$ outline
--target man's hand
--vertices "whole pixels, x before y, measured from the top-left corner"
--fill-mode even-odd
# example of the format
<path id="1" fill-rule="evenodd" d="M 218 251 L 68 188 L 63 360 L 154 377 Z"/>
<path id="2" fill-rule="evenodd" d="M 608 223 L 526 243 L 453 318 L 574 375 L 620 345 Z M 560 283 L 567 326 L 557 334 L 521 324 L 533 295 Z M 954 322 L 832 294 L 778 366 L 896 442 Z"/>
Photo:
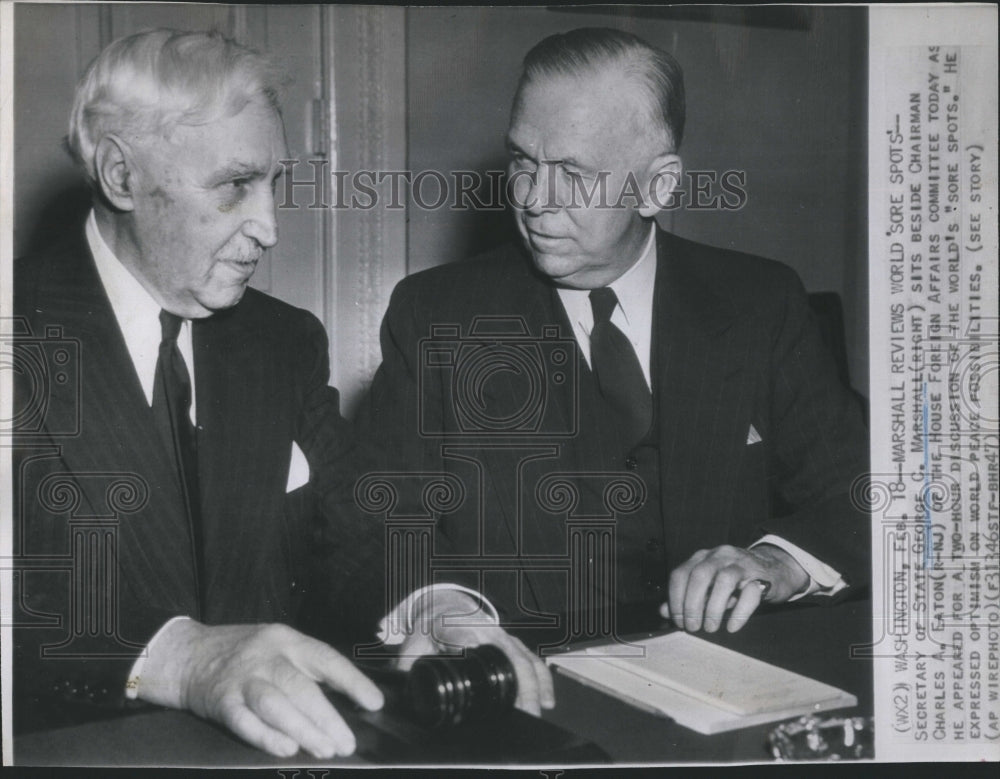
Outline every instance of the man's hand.
<path id="1" fill-rule="evenodd" d="M 291 757 L 301 747 L 320 759 L 353 754 L 356 744 L 352 732 L 321 691 L 320 683 L 342 692 L 367 709 L 378 710 L 383 704 L 383 695 L 378 688 L 342 656 L 327 645 L 280 624 L 260 625 L 205 626 L 191 619 L 171 623 L 155 640 L 138 682 L 138 697 L 156 704 L 188 709 L 203 717 L 217 721 L 254 746 L 281 757 Z"/>
<path id="2" fill-rule="evenodd" d="M 762 601 L 781 603 L 805 589 L 809 582 L 808 574 L 786 551 L 774 546 L 762 544 L 749 550 L 723 545 L 710 550 L 699 550 L 670 574 L 668 602 L 661 606 L 661 614 L 666 618 L 672 618 L 677 627 L 693 632 L 703 628 L 708 632 L 715 632 L 721 626 L 725 610 L 732 608 L 726 627 L 730 633 L 739 630 Z"/>
<path id="3" fill-rule="evenodd" d="M 539 717 L 543 708 L 550 709 L 556 705 L 551 674 L 547 666 L 518 639 L 512 636 L 500 627 L 492 624 L 474 599 L 464 593 L 452 590 L 436 590 L 426 594 L 416 606 L 413 632 L 403 641 L 398 667 L 407 671 L 420 656 L 461 650 L 491 643 L 501 649 L 511 662 L 517 678 L 517 708 Z"/>

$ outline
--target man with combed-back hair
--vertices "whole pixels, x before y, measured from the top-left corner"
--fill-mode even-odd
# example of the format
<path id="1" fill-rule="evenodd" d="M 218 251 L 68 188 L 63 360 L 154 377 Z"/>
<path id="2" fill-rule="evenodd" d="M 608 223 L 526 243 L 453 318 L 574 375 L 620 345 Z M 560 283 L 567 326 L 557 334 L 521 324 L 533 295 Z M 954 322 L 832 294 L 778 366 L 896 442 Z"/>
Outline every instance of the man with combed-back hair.
<path id="1" fill-rule="evenodd" d="M 425 271 L 398 283 L 382 326 L 383 361 L 357 421 L 363 438 L 381 443 L 386 471 L 452 472 L 469 492 L 462 506 L 435 516 L 435 565 L 451 568 L 495 604 L 502 624 L 518 625 L 526 636 L 566 616 L 567 631 L 628 629 L 611 618 L 626 615 L 646 623 L 662 614 L 689 631 L 739 630 L 760 605 L 807 597 L 830 603 L 868 583 L 869 517 L 851 501 L 851 483 L 866 471 L 867 435 L 854 395 L 841 384 L 795 273 L 779 263 L 688 241 L 658 228 L 654 217 L 669 205 L 680 178 L 685 99 L 681 68 L 670 55 L 626 31 L 586 27 L 546 38 L 526 55 L 507 131 L 509 199 L 520 241 L 474 259 Z M 587 536 L 580 526 L 598 527 L 614 511 L 613 534 Z"/>
<path id="2" fill-rule="evenodd" d="M 236 116 L 251 102 L 270 107 L 280 113 L 279 95 L 281 76 L 271 62 L 250 49 L 236 45 L 218 33 L 182 34 L 169 30 L 158 30 L 115 40 L 92 64 L 77 88 L 69 122 L 68 145 L 75 159 L 93 184 L 98 180 L 96 151 L 101 138 L 108 133 L 134 137 L 163 132 L 178 124 L 205 124 L 225 116 Z"/>
<path id="3" fill-rule="evenodd" d="M 275 70 L 263 56 L 218 34 L 155 30 L 116 40 L 93 61 L 78 85 L 70 121 L 68 146 L 91 184 L 93 206 L 84 224 L 67 226 L 50 246 L 15 265 L 15 307 L 27 334 L 71 345 L 70 381 L 53 380 L 44 390 L 45 407 L 17 433 L 15 538 L 23 561 L 18 599 L 24 616 L 14 633 L 17 723 L 51 726 L 93 717 L 102 707 L 144 709 L 153 704 L 186 709 L 219 722 L 255 746 L 287 758 L 302 748 L 319 758 L 352 753 L 355 736 L 321 691 L 320 684 L 339 690 L 369 710 L 382 706 L 382 693 L 350 661 L 326 644 L 293 629 L 306 598 L 303 582 L 312 519 L 326 515 L 330 533 L 350 537 L 358 560 L 370 538 L 373 560 L 381 560 L 376 539 L 354 527 L 338 496 L 352 484 L 353 436 L 339 413 L 339 394 L 329 385 L 327 336 L 316 317 L 247 287 L 258 261 L 278 239 L 273 191 L 286 151 Z M 38 385 L 16 384 L 17 407 L 31 407 Z M 56 560 L 48 571 L 31 569 L 32 557 Z"/>

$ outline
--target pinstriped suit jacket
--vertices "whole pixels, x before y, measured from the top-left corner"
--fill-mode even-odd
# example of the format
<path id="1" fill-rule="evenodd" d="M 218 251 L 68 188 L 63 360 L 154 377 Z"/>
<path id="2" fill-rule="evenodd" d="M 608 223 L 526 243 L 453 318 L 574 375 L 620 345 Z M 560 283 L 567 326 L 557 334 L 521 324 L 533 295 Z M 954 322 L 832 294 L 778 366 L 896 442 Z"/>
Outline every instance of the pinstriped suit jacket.
<path id="1" fill-rule="evenodd" d="M 15 304 L 24 366 L 42 366 L 43 372 L 21 371 L 15 393 L 18 409 L 28 409 L 15 440 L 15 561 L 19 574 L 16 644 L 18 692 L 32 701 L 55 694 L 58 699 L 121 703 L 127 674 L 137 654 L 168 617 L 185 614 L 208 623 L 295 621 L 303 596 L 306 552 L 319 499 L 333 522 L 349 522 L 338 506 L 355 479 L 347 469 L 354 447 L 350 427 L 339 414 L 339 396 L 328 384 L 327 336 L 314 316 L 249 288 L 237 306 L 194 323 L 193 335 L 199 434 L 199 463 L 206 576 L 197 582 L 192 537 L 175 469 L 157 435 L 151 414 L 82 232 L 44 254 L 19 261 L 15 268 Z M 286 494 L 293 440 L 304 450 L 313 472 L 312 486 Z"/>
<path id="2" fill-rule="evenodd" d="M 655 545 L 670 569 L 699 549 L 726 543 L 746 546 L 766 532 L 776 533 L 838 569 L 852 585 L 867 585 L 869 565 L 869 517 L 853 506 L 849 493 L 853 479 L 867 471 L 867 433 L 855 398 L 838 380 L 834 362 L 822 343 L 797 275 L 776 262 L 694 243 L 660 231 L 654 299 L 652 355 L 655 418 L 652 443 L 660 450 L 656 482 L 660 503 Z M 623 450 L 606 420 L 581 416 L 579 381 L 552 382 L 553 366 L 543 365 L 540 426 L 529 436 L 470 435 L 469 415 L 463 424 L 454 407 L 464 402 L 481 421 L 513 419 L 527 396 L 523 380 L 510 370 L 479 374 L 481 394 L 469 395 L 479 379 L 456 344 L 471 333 L 476 317 L 516 319 L 541 346 L 537 358 L 547 361 L 544 333 L 576 343 L 557 294 L 520 248 L 508 246 L 471 261 L 437 268 L 404 279 L 395 290 L 382 330 L 383 363 L 357 421 L 362 439 L 381 443 L 387 469 L 455 473 L 466 487 L 464 506 L 437 514 L 434 565 L 444 578 L 459 578 L 458 569 L 448 573 L 446 554 L 469 556 L 521 556 L 522 575 L 515 586 L 490 591 L 486 560 L 468 581 L 487 587 L 487 594 L 519 601 L 504 604 L 512 613 L 566 612 L 568 600 L 558 576 L 539 570 L 538 556 L 567 554 L 566 524 L 559 516 L 529 507 L 545 474 L 627 470 L 623 462 L 608 459 Z M 548 456 L 535 447 L 549 443 L 559 452 Z M 748 445 L 751 424 L 763 440 Z M 587 374 L 586 362 L 576 353 L 581 378 Z M 436 355 L 428 362 L 427 348 L 436 341 Z M 644 596 L 625 592 L 626 601 Z"/>

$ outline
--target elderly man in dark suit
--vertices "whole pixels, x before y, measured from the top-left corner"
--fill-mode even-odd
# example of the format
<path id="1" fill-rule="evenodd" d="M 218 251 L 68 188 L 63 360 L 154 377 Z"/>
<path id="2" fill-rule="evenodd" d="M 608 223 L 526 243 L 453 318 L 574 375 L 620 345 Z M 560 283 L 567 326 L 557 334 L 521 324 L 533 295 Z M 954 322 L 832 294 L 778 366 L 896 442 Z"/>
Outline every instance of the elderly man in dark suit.
<path id="1" fill-rule="evenodd" d="M 433 575 L 442 580 L 467 580 L 497 606 L 504 624 L 527 627 L 551 624 L 553 615 L 572 615 L 566 634 L 615 632 L 607 616 L 629 610 L 668 616 L 685 630 L 739 629 L 761 602 L 779 603 L 805 596 L 830 599 L 867 582 L 868 518 L 851 503 L 850 485 L 865 469 L 867 436 L 854 397 L 845 389 L 810 317 L 806 296 L 795 273 L 778 263 L 688 241 L 658 229 L 653 216 L 670 202 L 680 177 L 685 98 L 680 67 L 668 54 L 629 34 L 610 29 L 583 29 L 545 39 L 526 56 L 508 130 L 508 192 L 521 241 L 472 261 L 425 271 L 398 284 L 383 324 L 383 362 L 359 421 L 363 437 L 400 453 L 389 469 L 452 473 L 463 486 L 465 502 L 434 514 Z M 604 536 L 591 530 L 606 519 L 610 529 Z"/>
<path id="2" fill-rule="evenodd" d="M 186 709 L 219 721 L 255 746 L 289 757 L 301 747 L 323 758 L 354 751 L 354 736 L 317 686 L 326 683 L 368 708 L 379 708 L 383 698 L 376 686 L 329 646 L 292 629 L 303 598 L 302 574 L 309 531 L 305 523 L 319 503 L 340 524 L 351 515 L 335 513 L 341 488 L 349 487 L 353 440 L 329 377 L 326 334 L 314 316 L 246 287 L 262 254 L 278 240 L 273 191 L 286 150 L 274 75 L 266 59 L 218 35 L 160 30 L 117 40 L 103 51 L 77 86 L 68 144 L 93 187 L 93 208 L 84 225 L 66 230 L 47 251 L 15 264 L 15 308 L 26 334 L 67 344 L 73 380 L 18 388 L 18 408 L 29 408 L 39 390 L 45 397 L 45 412 L 19 430 L 15 475 L 21 602 L 28 615 L 15 633 L 19 714 L 57 699 L 65 710 L 81 703 L 122 706 L 129 698 Z M 72 572 L 33 569 L 32 558 L 73 559 Z M 104 519 L 105 531 L 96 532 L 83 517 Z M 357 529 L 336 529 L 365 540 Z"/>
<path id="3" fill-rule="evenodd" d="M 364 522 L 351 502 L 357 456 L 351 427 L 339 414 L 338 392 L 329 386 L 327 337 L 316 317 L 247 287 L 262 253 L 278 241 L 273 189 L 287 155 L 273 69 L 262 56 L 219 35 L 159 30 L 119 39 L 103 50 L 77 86 L 68 144 L 93 188 L 93 207 L 84 225 L 64 231 L 49 249 L 15 264 L 15 304 L 19 325 L 15 486 L 18 603 L 15 672 L 19 722 L 45 710 L 62 723 L 90 715 L 94 706 L 139 706 L 130 699 L 189 710 L 219 722 L 257 747 L 287 758 L 301 747 L 321 758 L 353 753 L 355 737 L 320 689 L 324 684 L 370 710 L 382 706 L 381 690 L 332 647 L 290 627 L 304 613 L 306 553 L 317 541 L 336 547 L 322 563 L 326 573 L 320 605 L 375 622 L 376 611 L 355 614 L 382 581 L 382 526 Z M 323 611 L 327 624 L 309 626 L 326 637 L 342 627 L 333 611 Z"/>

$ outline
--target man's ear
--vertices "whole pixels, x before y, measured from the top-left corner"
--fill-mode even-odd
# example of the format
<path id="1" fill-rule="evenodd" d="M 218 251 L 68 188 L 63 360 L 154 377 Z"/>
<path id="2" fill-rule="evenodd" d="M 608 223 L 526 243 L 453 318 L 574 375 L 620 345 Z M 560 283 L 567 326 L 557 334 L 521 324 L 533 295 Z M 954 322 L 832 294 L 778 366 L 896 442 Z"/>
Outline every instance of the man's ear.
<path id="1" fill-rule="evenodd" d="M 680 157 L 673 153 L 664 153 L 654 158 L 649 167 L 649 198 L 639 210 L 642 217 L 653 217 L 661 210 L 669 208 L 672 202 L 672 193 L 679 186 L 682 172 L 682 162 Z"/>
<path id="2" fill-rule="evenodd" d="M 95 171 L 98 184 L 103 195 L 114 207 L 122 211 L 130 211 L 134 209 L 133 192 L 133 171 L 134 163 L 128 147 L 121 139 L 111 133 L 101 138 L 95 150 Z"/>

